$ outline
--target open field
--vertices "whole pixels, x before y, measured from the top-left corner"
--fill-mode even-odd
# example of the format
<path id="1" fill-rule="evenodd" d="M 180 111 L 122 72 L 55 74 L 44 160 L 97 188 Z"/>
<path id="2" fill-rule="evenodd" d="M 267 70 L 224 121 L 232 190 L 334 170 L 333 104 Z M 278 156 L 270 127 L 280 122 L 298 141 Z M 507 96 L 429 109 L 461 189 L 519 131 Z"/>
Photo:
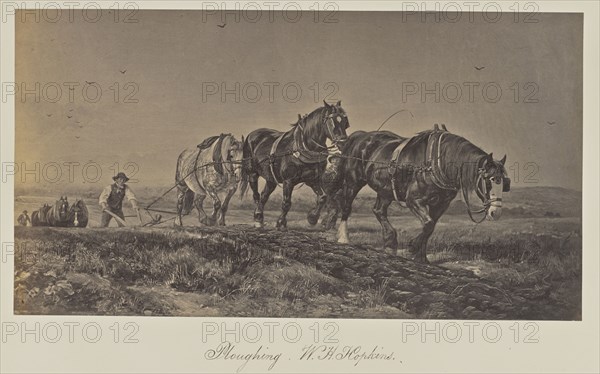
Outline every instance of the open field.
<path id="1" fill-rule="evenodd" d="M 355 213 L 349 222 L 352 245 L 337 245 L 334 231 L 322 232 L 319 227 L 308 227 L 303 212 L 292 211 L 289 216 L 289 232 L 281 233 L 272 228 L 279 212 L 269 210 L 264 216 L 269 225 L 263 230 L 251 228 L 252 210 L 230 210 L 226 228 L 198 227 L 196 212 L 184 218 L 184 228 L 173 228 L 172 221 L 150 228 L 98 228 L 99 210 L 94 200 L 86 200 L 91 215 L 90 227 L 83 229 L 15 227 L 15 312 L 23 314 L 63 314 L 304 317 L 381 318 L 538 319 L 581 320 L 581 217 L 536 217 L 510 218 L 474 225 L 463 215 L 445 215 L 440 221 L 430 241 L 428 256 L 433 265 L 420 265 L 399 256 L 392 256 L 381 250 L 380 226 L 371 214 Z M 398 230 L 401 246 L 421 230 L 418 221 L 410 215 L 393 216 L 390 221 Z M 47 198 L 22 196 L 16 200 L 15 211 L 37 209 Z M 133 217 L 127 221 L 137 225 Z"/>

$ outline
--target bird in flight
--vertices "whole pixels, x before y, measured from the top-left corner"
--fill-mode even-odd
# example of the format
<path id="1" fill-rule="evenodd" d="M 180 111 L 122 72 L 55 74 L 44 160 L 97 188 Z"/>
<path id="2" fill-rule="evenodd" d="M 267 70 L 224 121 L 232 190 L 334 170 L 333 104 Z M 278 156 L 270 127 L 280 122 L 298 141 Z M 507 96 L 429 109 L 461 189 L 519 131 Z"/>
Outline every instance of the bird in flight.
<path id="1" fill-rule="evenodd" d="M 72 112 L 73 110 L 74 109 L 69 109 L 69 112 Z"/>
<path id="2" fill-rule="evenodd" d="M 67 114 L 67 118 L 72 118 L 72 116 L 68 115 Z"/>
<path id="3" fill-rule="evenodd" d="M 553 125 L 557 123 L 554 121 L 547 121 L 548 126 L 549 125 Z"/>
<path id="4" fill-rule="evenodd" d="M 79 139 L 81 137 L 79 136 L 75 136 L 75 138 Z"/>
<path id="5" fill-rule="evenodd" d="M 484 69 L 486 67 L 484 66 L 480 67 L 476 66 L 474 66 L 475 69 L 479 71 Z"/>
<path id="6" fill-rule="evenodd" d="M 94 84 L 97 82 L 91 82 L 85 81 L 88 85 Z"/>
<path id="7" fill-rule="evenodd" d="M 53 115 L 51 114 L 47 114 L 47 117 L 51 117 Z"/>
<path id="8" fill-rule="evenodd" d="M 220 28 L 224 28 L 226 25 L 226 23 L 225 23 L 221 25 L 219 24 L 216 25 Z"/>
<path id="9" fill-rule="evenodd" d="M 124 70 L 119 70 L 121 74 L 126 74 L 124 73 L 128 70 L 126 69 Z"/>

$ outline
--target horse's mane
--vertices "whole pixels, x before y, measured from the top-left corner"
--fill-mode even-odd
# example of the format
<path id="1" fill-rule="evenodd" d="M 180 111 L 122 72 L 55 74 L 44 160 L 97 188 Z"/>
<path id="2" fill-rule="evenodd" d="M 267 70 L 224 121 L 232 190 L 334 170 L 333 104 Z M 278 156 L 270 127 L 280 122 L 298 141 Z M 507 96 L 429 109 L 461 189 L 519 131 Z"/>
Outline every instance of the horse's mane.
<path id="1" fill-rule="evenodd" d="M 476 187 L 478 173 L 483 159 L 487 154 L 482 149 L 463 137 L 455 134 L 451 134 L 444 139 L 446 143 L 444 155 L 445 172 L 449 174 L 451 178 L 458 181 L 459 172 L 462 186 L 469 191 L 473 191 Z"/>
<path id="2" fill-rule="evenodd" d="M 343 109 L 340 106 L 333 105 L 326 107 L 320 107 L 316 109 L 310 113 L 303 116 L 299 116 L 297 121 L 290 126 L 294 129 L 301 125 L 304 131 L 304 136 L 308 138 L 313 137 L 318 130 L 323 130 L 318 126 L 313 126 L 321 124 L 324 114 L 329 113 L 345 113 Z"/>
<path id="3" fill-rule="evenodd" d="M 460 173 L 461 181 L 462 185 L 468 190 L 474 190 L 476 187 L 478 173 L 481 161 L 487 154 L 480 148 L 472 143 L 464 137 L 448 132 L 444 139 L 445 146 L 442 161 L 442 167 L 446 175 L 451 179 L 457 181 Z M 413 145 L 422 143 L 426 145 L 432 133 L 440 130 L 428 129 L 418 133 L 410 139 L 407 145 Z"/>
<path id="4" fill-rule="evenodd" d="M 207 138 L 199 144 L 196 146 L 201 150 L 203 150 L 208 148 L 214 144 L 220 137 L 220 135 L 215 135 L 217 136 L 212 136 L 208 138 Z"/>

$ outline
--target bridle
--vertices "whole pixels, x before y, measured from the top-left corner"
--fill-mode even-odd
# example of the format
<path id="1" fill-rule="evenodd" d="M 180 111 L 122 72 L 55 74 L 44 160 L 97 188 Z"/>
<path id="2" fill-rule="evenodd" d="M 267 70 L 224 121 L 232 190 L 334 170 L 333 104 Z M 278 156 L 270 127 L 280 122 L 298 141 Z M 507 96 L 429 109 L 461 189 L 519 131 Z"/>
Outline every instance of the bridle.
<path id="1" fill-rule="evenodd" d="M 230 149 L 227 152 L 227 159 L 223 162 L 223 166 L 227 171 L 229 175 L 233 178 L 237 178 L 236 171 L 241 169 L 243 162 L 243 160 L 233 160 L 229 158 L 232 156 L 232 148 L 228 148 Z M 239 165 L 237 167 L 233 166 L 235 165 Z"/>
<path id="2" fill-rule="evenodd" d="M 338 153 L 339 149 L 338 144 L 342 139 L 336 138 L 333 131 L 335 128 L 334 116 L 335 117 L 339 116 L 343 118 L 347 118 L 346 114 L 335 112 L 329 113 L 328 114 L 326 110 L 319 123 L 325 124 L 328 135 L 332 142 L 332 146 L 324 146 L 318 143 L 312 138 L 310 140 L 313 144 L 322 149 L 327 150 L 328 153 L 333 154 Z M 303 133 L 304 129 L 299 120 L 298 124 L 302 133 L 302 142 L 305 149 L 308 150 L 307 146 L 305 142 L 305 138 Z"/>
<path id="3" fill-rule="evenodd" d="M 462 182 L 463 171 L 461 166 L 459 177 L 459 184 L 462 191 L 463 198 L 466 205 L 468 214 L 471 220 L 476 223 L 480 223 L 485 220 L 491 207 L 497 202 L 501 203 L 502 198 L 496 197 L 489 198 L 489 190 L 487 185 L 491 180 L 492 176 L 487 175 L 485 167 L 487 163 L 487 158 L 478 170 L 477 174 L 476 187 L 475 191 L 483 203 L 483 208 L 476 210 L 471 209 L 471 206 L 469 202 L 468 193 L 467 189 Z M 503 185 L 502 192 L 510 192 L 510 180 L 505 174 L 503 177 Z M 485 213 L 480 220 L 476 220 L 473 216 L 475 214 L 479 214 L 481 213 Z"/>

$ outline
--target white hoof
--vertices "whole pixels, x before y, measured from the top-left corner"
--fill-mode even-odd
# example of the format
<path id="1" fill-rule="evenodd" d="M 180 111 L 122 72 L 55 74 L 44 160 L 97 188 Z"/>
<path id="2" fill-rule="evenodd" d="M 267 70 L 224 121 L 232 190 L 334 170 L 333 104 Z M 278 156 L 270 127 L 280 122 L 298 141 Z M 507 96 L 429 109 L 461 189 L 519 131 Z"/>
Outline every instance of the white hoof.
<path id="1" fill-rule="evenodd" d="M 339 238 L 337 242 L 341 244 L 348 244 L 351 242 L 346 238 Z"/>
<path id="2" fill-rule="evenodd" d="M 255 222 L 254 225 L 255 228 L 263 228 L 264 226 L 264 224 L 259 222 Z"/>

